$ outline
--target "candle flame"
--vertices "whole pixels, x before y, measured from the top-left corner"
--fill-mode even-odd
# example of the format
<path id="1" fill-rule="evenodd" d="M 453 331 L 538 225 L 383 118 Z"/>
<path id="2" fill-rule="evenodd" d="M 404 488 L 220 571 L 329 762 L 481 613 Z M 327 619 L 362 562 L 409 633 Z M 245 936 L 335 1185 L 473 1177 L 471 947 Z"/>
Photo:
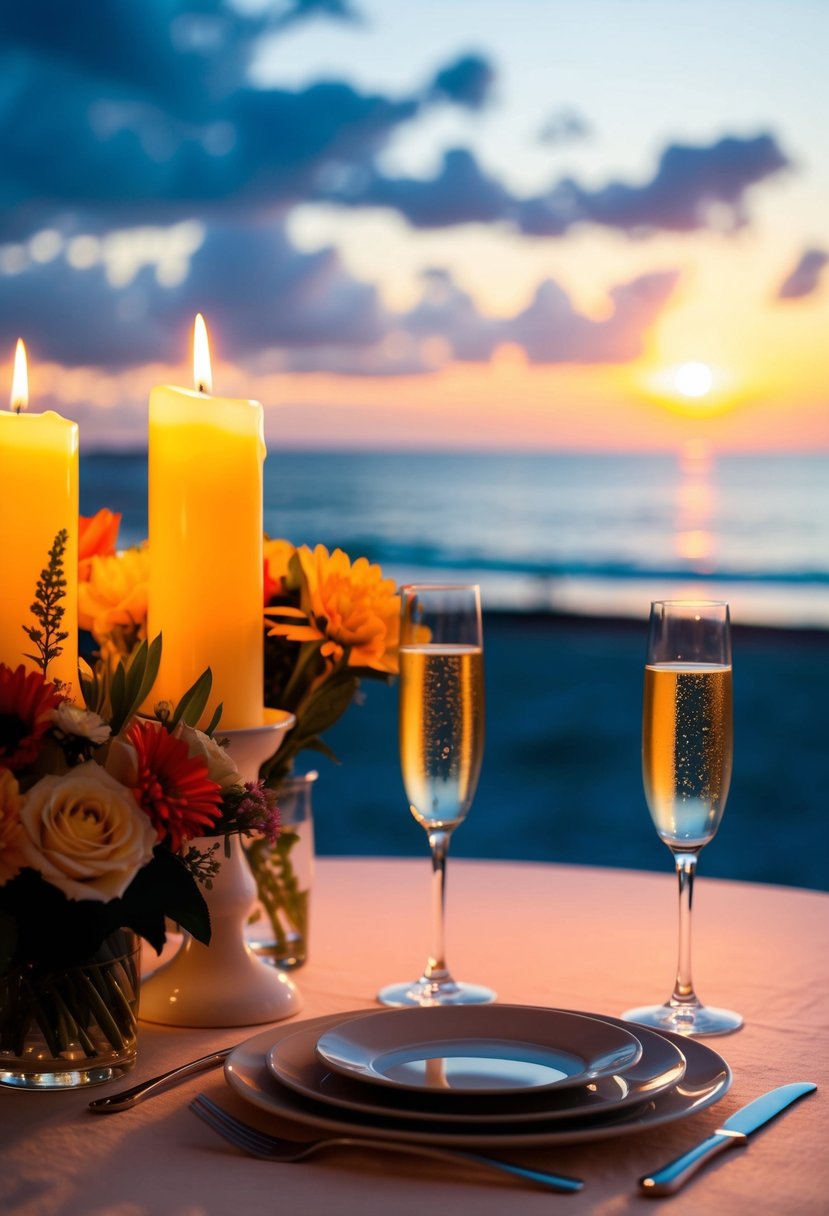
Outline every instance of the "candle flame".
<path id="1" fill-rule="evenodd" d="M 27 408 L 29 399 L 26 349 L 22 339 L 18 339 L 15 352 L 10 404 L 11 410 L 18 413 Z"/>
<path id="2" fill-rule="evenodd" d="M 193 363 L 195 389 L 200 392 L 207 393 L 212 392 L 212 376 L 210 352 L 207 330 L 203 316 L 200 312 L 195 318 L 194 331 Z"/>

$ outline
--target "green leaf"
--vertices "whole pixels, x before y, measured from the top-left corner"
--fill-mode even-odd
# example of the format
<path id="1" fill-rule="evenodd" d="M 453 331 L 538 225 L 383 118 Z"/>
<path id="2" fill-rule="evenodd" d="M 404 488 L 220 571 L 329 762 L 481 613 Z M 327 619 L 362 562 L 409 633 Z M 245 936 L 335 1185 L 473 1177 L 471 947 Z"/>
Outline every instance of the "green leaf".
<path id="1" fill-rule="evenodd" d="M 206 707 L 212 686 L 212 670 L 208 667 L 185 693 L 179 702 L 168 724 L 168 729 L 173 730 L 180 720 L 189 725 L 195 727 Z"/>
<path id="2" fill-rule="evenodd" d="M 140 870 L 123 896 L 119 912 L 122 926 L 132 928 L 148 941 L 159 953 L 165 941 L 164 918 L 168 916 L 199 941 L 208 945 L 210 938 L 210 920 L 207 906 L 196 881 L 182 860 L 163 846 L 156 846 L 152 861 Z"/>
<path id="3" fill-rule="evenodd" d="M 110 692 L 110 701 L 112 713 L 111 726 L 113 736 L 118 734 L 127 720 L 126 705 L 126 674 L 122 659 L 113 671 Z"/>
<path id="4" fill-rule="evenodd" d="M 161 655 L 161 634 L 149 644 L 144 639 L 128 661 L 129 667 L 126 677 L 124 701 L 124 722 L 128 721 L 139 710 L 149 696 L 157 676 Z M 121 665 L 125 664 L 122 658 Z"/>
<path id="5" fill-rule="evenodd" d="M 149 697 L 158 674 L 162 651 L 162 635 L 158 634 L 149 645 L 147 652 L 147 657 L 144 674 L 144 678 L 137 696 L 137 703 L 136 710 Z"/>
<path id="6" fill-rule="evenodd" d="M 207 736 L 212 737 L 218 726 L 223 712 L 223 704 L 221 701 L 216 708 L 210 721 L 204 732 Z"/>

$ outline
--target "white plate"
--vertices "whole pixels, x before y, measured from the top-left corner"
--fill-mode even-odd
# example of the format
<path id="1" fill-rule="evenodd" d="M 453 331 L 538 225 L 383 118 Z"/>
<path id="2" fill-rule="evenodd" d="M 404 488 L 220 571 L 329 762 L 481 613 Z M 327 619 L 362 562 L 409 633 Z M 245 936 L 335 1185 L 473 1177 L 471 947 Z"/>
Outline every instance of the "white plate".
<path id="1" fill-rule="evenodd" d="M 540 1122 L 545 1120 L 591 1117 L 640 1103 L 680 1082 L 685 1070 L 685 1058 L 678 1048 L 656 1033 L 636 1028 L 644 1051 L 640 1060 L 621 1075 L 598 1079 L 584 1086 L 537 1094 L 530 1092 L 520 1098 L 513 1095 L 487 1097 L 459 1095 L 448 1102 L 445 1095 L 365 1086 L 329 1069 L 315 1054 L 318 1030 L 305 1028 L 283 1038 L 266 1054 L 266 1063 L 278 1082 L 311 1100 L 367 1114 L 396 1119 L 407 1118 L 419 1121 L 475 1124 Z"/>
<path id="2" fill-rule="evenodd" d="M 664 1032 L 659 1033 L 682 1051 L 686 1058 L 686 1071 L 682 1082 L 643 1105 L 636 1105 L 608 1118 L 589 1120 L 553 1120 L 527 1128 L 519 1124 L 504 1125 L 503 1129 L 487 1131 L 470 1124 L 424 1123 L 403 1119 L 396 1121 L 361 1116 L 358 1112 L 342 1112 L 305 1098 L 276 1081 L 265 1062 L 265 1054 L 282 1038 L 296 1032 L 296 1025 L 266 1028 L 236 1048 L 225 1062 L 225 1076 L 230 1086 L 241 1098 L 276 1119 L 273 1131 L 283 1134 L 299 1127 L 319 1131 L 382 1137 L 392 1141 L 463 1146 L 472 1148 L 552 1146 L 626 1135 L 682 1119 L 719 1101 L 731 1087 L 732 1075 L 726 1061 L 703 1043 Z M 319 1035 L 343 1021 L 343 1014 L 309 1020 L 302 1024 Z"/>
<path id="3" fill-rule="evenodd" d="M 584 1015 L 537 1007 L 495 1004 L 469 1007 L 427 1007 L 369 1013 L 344 1021 L 320 1036 L 315 1050 L 326 1066 L 351 1078 L 383 1086 L 447 1094 L 502 1094 L 535 1092 L 581 1086 L 600 1077 L 622 1073 L 640 1059 L 642 1044 L 629 1029 Z"/>

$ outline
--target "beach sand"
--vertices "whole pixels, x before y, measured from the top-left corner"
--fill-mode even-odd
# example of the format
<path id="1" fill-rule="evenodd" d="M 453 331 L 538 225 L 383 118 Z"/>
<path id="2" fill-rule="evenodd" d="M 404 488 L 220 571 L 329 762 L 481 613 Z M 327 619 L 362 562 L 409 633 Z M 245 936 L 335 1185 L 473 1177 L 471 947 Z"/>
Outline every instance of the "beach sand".
<path id="1" fill-rule="evenodd" d="M 640 758 L 642 679 L 646 626 L 640 621 L 491 613 L 485 619 L 487 742 L 481 780 L 468 820 L 454 833 L 452 856 L 522 859 L 670 871 L 674 863 L 653 830 L 642 792 Z M 733 627 L 735 719 L 734 775 L 724 818 L 716 839 L 702 852 L 699 875 L 829 890 L 825 847 L 829 840 L 826 809 L 827 730 L 820 708 L 829 684 L 829 632 Z M 298 770 L 318 769 L 321 774 L 314 793 L 316 844 L 318 854 L 407 855 L 428 857 L 425 835 L 408 810 L 397 763 L 397 688 L 367 681 L 363 686 L 364 703 L 353 705 L 327 738 L 342 762 L 338 767 L 310 752 L 300 757 Z"/>

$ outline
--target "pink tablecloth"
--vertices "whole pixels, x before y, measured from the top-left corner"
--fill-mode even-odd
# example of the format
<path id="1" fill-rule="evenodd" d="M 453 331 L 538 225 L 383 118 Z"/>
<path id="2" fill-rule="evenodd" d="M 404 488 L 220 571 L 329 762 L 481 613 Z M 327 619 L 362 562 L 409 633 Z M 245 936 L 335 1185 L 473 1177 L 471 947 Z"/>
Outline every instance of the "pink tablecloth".
<path id="1" fill-rule="evenodd" d="M 215 1048 L 247 1038 L 263 1028 L 195 1031 L 142 1025 L 138 1063 L 130 1079 L 75 1093 L 0 1092 L 0 1210 L 11 1216 L 303 1216 L 474 1212 L 476 1216 L 561 1211 L 607 1215 L 651 1208 L 655 1201 L 637 1196 L 636 1179 L 697 1141 L 741 1105 L 773 1086 L 795 1080 L 814 1080 L 819 1088 L 741 1150 L 726 1154 L 670 1201 L 671 1214 L 809 1214 L 829 1211 L 829 964 L 829 894 L 709 880 L 698 882 L 695 912 L 695 979 L 702 999 L 741 1010 L 747 1023 L 739 1034 L 707 1041 L 732 1065 L 733 1088 L 719 1104 L 684 1121 L 624 1138 L 549 1150 L 525 1158 L 586 1179 L 581 1194 L 556 1196 L 480 1172 L 389 1154 L 339 1151 L 300 1165 L 276 1165 L 247 1159 L 223 1143 L 186 1108 L 199 1089 L 242 1114 L 246 1109 L 217 1072 L 203 1074 L 127 1113 L 95 1118 L 85 1110 L 88 1100 Z M 547 865 L 451 862 L 449 867 L 448 942 L 450 963 L 457 976 L 494 985 L 502 1000 L 616 1014 L 636 1003 L 665 999 L 675 963 L 676 901 L 672 876 Z M 297 977 L 306 1005 L 299 1018 L 373 1006 L 374 992 L 385 982 L 419 974 L 428 947 L 429 865 L 425 860 L 323 860 L 318 863 L 313 897 L 311 959 Z"/>

